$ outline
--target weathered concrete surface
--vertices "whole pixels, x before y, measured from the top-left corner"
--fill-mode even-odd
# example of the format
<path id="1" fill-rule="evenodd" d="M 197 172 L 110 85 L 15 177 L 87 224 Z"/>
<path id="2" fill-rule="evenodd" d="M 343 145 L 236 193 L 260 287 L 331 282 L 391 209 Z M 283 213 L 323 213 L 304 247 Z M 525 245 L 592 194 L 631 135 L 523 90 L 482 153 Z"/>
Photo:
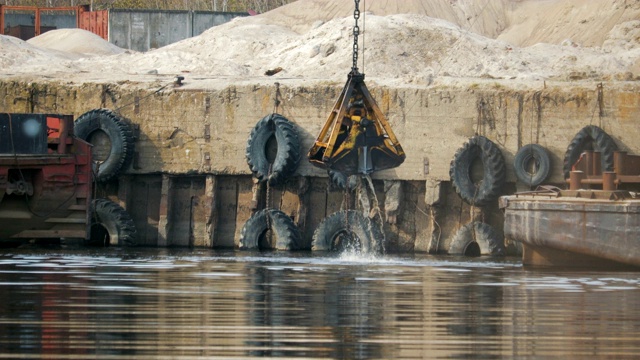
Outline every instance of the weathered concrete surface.
<path id="1" fill-rule="evenodd" d="M 138 224 L 144 227 L 145 245 L 235 246 L 243 223 L 251 216 L 254 191 L 245 157 L 247 137 L 257 121 L 275 110 L 298 125 L 304 151 L 308 149 L 325 121 L 343 84 L 329 83 L 306 84 L 301 80 L 280 81 L 278 96 L 275 84 L 263 82 L 216 85 L 209 78 L 204 86 L 195 78 L 179 88 L 167 87 L 156 93 L 167 81 L 141 85 L 127 80 L 116 84 L 48 82 L 6 79 L 0 82 L 0 110 L 8 112 L 52 112 L 78 115 L 95 108 L 115 109 L 134 124 L 138 136 L 133 164 L 126 172 L 134 189 L 147 189 L 149 202 L 138 204 L 138 198 L 121 199 Z M 367 84 L 407 153 L 406 162 L 398 168 L 373 174 L 380 203 L 390 205 L 391 221 L 385 225 L 392 250 L 433 252 L 446 250 L 449 238 L 461 226 L 475 219 L 485 220 L 501 232 L 502 216 L 495 206 L 472 208 L 461 201 L 449 184 L 449 166 L 456 150 L 472 135 L 481 134 L 495 142 L 503 153 L 507 166 L 507 184 L 503 193 L 512 193 L 516 189 L 513 160 L 518 148 L 530 143 L 541 144 L 551 153 L 552 171 L 548 183 L 562 184 L 562 162 L 567 145 L 582 127 L 591 124 L 600 126 L 612 136 L 620 148 L 634 154 L 640 154 L 640 84 L 636 82 L 531 83 L 512 87 L 508 80 L 476 79 L 450 85 L 443 83 L 424 88 L 388 88 Z M 308 179 L 306 188 L 293 178 L 285 187 L 270 189 L 269 204 L 291 214 L 308 241 L 321 218 L 339 209 L 344 200 L 342 193 L 329 188 L 325 172 L 302 160 L 297 175 Z M 381 180 L 401 180 L 403 185 L 393 190 L 402 201 L 385 200 L 385 187 Z M 266 188 L 260 195 L 266 198 Z"/>

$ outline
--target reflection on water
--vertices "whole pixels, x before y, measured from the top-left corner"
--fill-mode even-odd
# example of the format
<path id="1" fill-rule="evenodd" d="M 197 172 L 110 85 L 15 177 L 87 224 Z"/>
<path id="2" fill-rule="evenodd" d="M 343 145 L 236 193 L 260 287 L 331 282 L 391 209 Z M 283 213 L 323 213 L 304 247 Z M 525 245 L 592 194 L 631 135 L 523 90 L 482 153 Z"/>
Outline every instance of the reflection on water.
<path id="1" fill-rule="evenodd" d="M 407 358 L 618 357 L 640 355 L 640 281 L 636 272 L 613 272 L 534 271 L 522 269 L 517 259 L 498 260 L 424 256 L 368 258 L 302 253 L 260 253 L 154 249 L 60 250 L 29 249 L 0 253 L 0 358 L 56 357 L 110 359 L 298 357 L 311 358 Z"/>

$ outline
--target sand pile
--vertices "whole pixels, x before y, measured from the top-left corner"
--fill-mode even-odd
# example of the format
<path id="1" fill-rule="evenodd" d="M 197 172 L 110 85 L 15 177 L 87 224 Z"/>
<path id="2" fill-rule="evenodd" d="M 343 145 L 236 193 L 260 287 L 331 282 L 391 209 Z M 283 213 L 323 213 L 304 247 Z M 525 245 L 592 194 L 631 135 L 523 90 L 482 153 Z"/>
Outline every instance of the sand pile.
<path id="1" fill-rule="evenodd" d="M 110 43 L 98 36 L 88 31 L 80 29 L 61 29 L 49 31 L 26 41 L 10 36 L 0 35 L 0 72 L 17 73 L 31 72 L 35 70 L 39 72 L 46 72 L 48 68 L 62 70 L 75 68 L 72 64 L 76 61 L 87 58 L 102 56 L 109 56 L 126 52 L 124 50 Z"/>
<path id="2" fill-rule="evenodd" d="M 606 79 L 629 80 L 640 76 L 640 1 L 540 0 L 470 0 L 446 1 L 408 0 L 403 2 L 369 1 L 362 16 L 360 45 L 364 52 L 358 65 L 368 78 L 390 85 L 429 85 L 435 77 L 574 80 L 583 79 Z M 131 74 L 183 74 L 239 80 L 249 78 L 265 78 L 268 70 L 282 68 L 273 78 L 292 78 L 343 81 L 352 64 L 353 1 L 347 0 L 301 0 L 259 16 L 240 18 L 213 28 L 196 37 L 145 53 L 125 52 L 88 32 L 62 30 L 44 34 L 25 43 L 1 37 L 0 61 L 6 71 L 32 74 L 80 72 L 118 79 Z M 13 50 L 5 51 L 5 43 L 11 44 Z M 57 61 L 46 60 L 48 54 Z"/>
<path id="3" fill-rule="evenodd" d="M 66 54 L 54 51 L 46 51 L 46 50 L 30 44 L 15 37 L 10 36 L 0 35 L 0 68 L 3 71 L 11 71 L 12 67 L 28 66 L 32 64 L 36 65 L 46 63 L 56 59 L 62 61 L 74 58 Z"/>
<path id="4" fill-rule="evenodd" d="M 78 29 L 58 29 L 49 31 L 34 38 L 27 40 L 29 44 L 46 49 L 64 52 L 72 54 L 76 54 L 82 57 L 101 56 L 119 54 L 125 52 L 125 50 L 114 45 L 103 39 L 99 36 L 86 30 Z"/>

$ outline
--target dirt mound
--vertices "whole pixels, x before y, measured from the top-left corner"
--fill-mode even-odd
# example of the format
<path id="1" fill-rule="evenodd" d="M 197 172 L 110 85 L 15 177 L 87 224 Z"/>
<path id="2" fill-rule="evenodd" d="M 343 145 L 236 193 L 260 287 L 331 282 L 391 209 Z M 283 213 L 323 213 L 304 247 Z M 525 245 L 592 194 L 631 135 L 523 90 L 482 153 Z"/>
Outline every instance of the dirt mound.
<path id="1" fill-rule="evenodd" d="M 30 44 L 45 49 L 54 50 L 74 54 L 89 56 L 111 55 L 123 53 L 125 50 L 114 45 L 103 39 L 99 36 L 86 30 L 78 29 L 60 29 L 56 30 L 52 30 L 26 41 Z"/>
<path id="2" fill-rule="evenodd" d="M 358 65 L 367 76 L 390 85 L 428 84 L 437 76 L 517 79 L 572 79 L 634 79 L 640 75 L 640 40 L 640 1 L 607 1 L 573 0 L 544 1 L 534 0 L 408 0 L 404 1 L 362 1 L 360 48 L 364 50 Z M 353 2 L 349 0 L 301 0 L 258 16 L 237 18 L 230 22 L 210 29 L 199 36 L 145 53 L 125 52 L 90 33 L 78 29 L 51 31 L 24 43 L 12 41 L 13 50 L 0 49 L 0 60 L 7 71 L 27 73 L 75 72 L 92 73 L 102 77 L 122 77 L 128 74 L 187 74 L 227 78 L 230 82 L 246 78 L 265 77 L 268 70 L 281 69 L 273 78 L 293 78 L 343 81 L 352 65 Z M 59 60 L 46 60 L 47 53 Z"/>
<path id="3" fill-rule="evenodd" d="M 360 11 L 380 16 L 399 14 L 418 14 L 449 21 L 468 31 L 490 38 L 503 40 L 521 48 L 539 43 L 562 44 L 567 38 L 582 46 L 602 46 L 608 34 L 616 25 L 629 21 L 640 19 L 640 1 L 616 0 L 599 1 L 587 0 L 559 0 L 555 1 L 523 0 L 405 0 L 401 1 L 360 1 Z M 325 22 L 336 18 L 353 17 L 354 4 L 353 0 L 300 0 L 262 15 L 264 23 L 284 25 L 299 33 L 306 33 L 317 21 Z"/>
<path id="4" fill-rule="evenodd" d="M 365 20 L 364 37 L 360 38 L 360 46 L 364 51 L 357 66 L 370 77 L 391 84 L 428 84 L 435 76 L 505 78 L 520 79 L 611 78 L 627 73 L 632 65 L 636 51 L 633 47 L 614 51 L 570 45 L 539 44 L 521 49 L 503 41 L 491 39 L 468 31 L 452 23 L 420 14 L 402 14 L 382 16 L 367 14 Z M 238 76 L 261 77 L 269 70 L 282 68 L 274 77 L 337 80 L 343 80 L 352 65 L 353 21 L 351 17 L 334 19 L 326 22 L 317 22 L 304 33 L 299 34 L 282 25 L 265 21 L 266 18 L 243 18 L 211 29 L 196 38 L 188 39 L 154 51 L 136 56 L 129 70 L 140 74 L 155 70 L 162 72 L 186 72 L 216 76 Z"/>
<path id="5" fill-rule="evenodd" d="M 53 51 L 49 51 L 30 44 L 13 36 L 0 35 L 0 69 L 11 71 L 13 67 L 20 68 L 18 67 L 27 66 L 35 64 L 49 63 L 56 60 L 61 61 L 69 60 L 75 58 L 64 53 Z"/>
<path id="6" fill-rule="evenodd" d="M 630 21 L 640 19 L 640 1 L 612 0 L 603 1 L 581 0 L 546 1 L 526 0 L 519 2 L 513 2 L 513 8 L 508 15 L 507 26 L 495 38 L 506 41 L 521 47 L 529 46 L 539 43 L 561 44 L 569 40 L 574 44 L 587 47 L 602 46 L 612 30 L 618 25 Z"/>

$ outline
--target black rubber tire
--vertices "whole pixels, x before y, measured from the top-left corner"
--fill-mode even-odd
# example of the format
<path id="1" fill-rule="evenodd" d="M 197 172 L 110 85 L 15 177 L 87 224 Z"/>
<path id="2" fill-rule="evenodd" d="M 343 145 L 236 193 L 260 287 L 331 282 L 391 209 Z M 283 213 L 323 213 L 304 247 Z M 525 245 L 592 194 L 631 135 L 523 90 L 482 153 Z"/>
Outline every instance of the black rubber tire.
<path id="1" fill-rule="evenodd" d="M 528 144 L 519 149 L 514 159 L 514 171 L 519 181 L 530 186 L 537 186 L 547 179 L 549 175 L 551 167 L 551 160 L 545 148 L 537 144 Z M 537 166 L 535 173 L 531 174 L 527 168 L 530 161 L 534 161 Z"/>
<path id="2" fill-rule="evenodd" d="M 485 137 L 481 136 L 474 136 L 457 151 L 450 165 L 450 177 L 453 185 L 456 191 L 461 198 L 468 203 L 475 206 L 482 206 L 496 199 L 501 193 L 505 180 L 506 175 L 504 158 L 498 147 L 491 141 Z M 483 164 L 483 178 L 478 185 L 472 181 L 470 172 L 472 164 L 479 157 Z"/>
<path id="3" fill-rule="evenodd" d="M 312 251 L 339 251 L 350 248 L 363 253 L 381 254 L 383 248 L 381 243 L 384 238 L 384 234 L 381 231 L 380 227 L 362 213 L 354 210 L 343 210 L 332 214 L 324 219 L 318 226 L 313 235 L 312 242 Z M 343 236 L 347 234 L 351 235 L 347 239 Z M 348 243 L 341 243 L 346 240 Z"/>
<path id="4" fill-rule="evenodd" d="M 475 256 L 479 255 L 504 256 L 506 252 L 503 240 L 490 225 L 482 222 L 474 222 L 461 227 L 455 234 L 451 242 L 448 253 L 452 255 L 458 255 Z M 477 249 L 472 247 L 477 244 Z"/>
<path id="5" fill-rule="evenodd" d="M 75 136 L 92 144 L 92 152 L 95 164 L 102 157 L 106 154 L 106 159 L 99 165 L 96 177 L 99 182 L 105 182 L 113 179 L 129 166 L 133 157 L 134 151 L 134 141 L 132 128 L 130 124 L 123 120 L 113 112 L 107 109 L 94 109 L 82 115 L 75 120 L 74 131 Z M 105 149 L 97 144 L 92 143 L 93 137 L 100 133 L 106 134 L 110 142 L 109 147 Z"/>
<path id="6" fill-rule="evenodd" d="M 613 166 L 614 152 L 618 149 L 613 139 L 602 129 L 594 125 L 589 125 L 580 130 L 575 136 L 570 143 L 565 154 L 563 165 L 563 170 L 565 179 L 569 178 L 570 172 L 572 167 L 578 160 L 582 152 L 590 148 L 601 153 L 601 167 L 602 171 L 613 171 Z"/>
<path id="7" fill-rule="evenodd" d="M 277 114 L 271 114 L 261 119 L 252 130 L 247 142 L 246 151 L 247 162 L 254 176 L 261 182 L 267 181 L 272 185 L 276 185 L 284 183 L 287 179 L 295 173 L 299 164 L 301 152 L 301 146 L 298 134 L 294 124 L 281 115 Z M 273 161 L 269 161 L 267 153 L 267 146 L 270 140 L 274 136 L 277 143 L 277 152 Z"/>
<path id="8" fill-rule="evenodd" d="M 109 246 L 112 242 L 118 244 L 118 246 L 135 246 L 137 241 L 137 231 L 134 223 L 127 211 L 117 204 L 107 199 L 95 199 L 92 203 L 92 208 L 90 237 L 87 244 L 93 246 Z"/>
<path id="9" fill-rule="evenodd" d="M 249 249 L 272 250 L 299 250 L 301 247 L 301 235 L 298 228 L 290 217 L 282 211 L 274 209 L 264 209 L 255 213 L 245 224 L 242 229 L 239 244 L 239 248 L 244 250 Z M 265 236 L 268 230 L 271 230 L 272 234 L 276 239 L 272 243 L 266 243 Z"/>

